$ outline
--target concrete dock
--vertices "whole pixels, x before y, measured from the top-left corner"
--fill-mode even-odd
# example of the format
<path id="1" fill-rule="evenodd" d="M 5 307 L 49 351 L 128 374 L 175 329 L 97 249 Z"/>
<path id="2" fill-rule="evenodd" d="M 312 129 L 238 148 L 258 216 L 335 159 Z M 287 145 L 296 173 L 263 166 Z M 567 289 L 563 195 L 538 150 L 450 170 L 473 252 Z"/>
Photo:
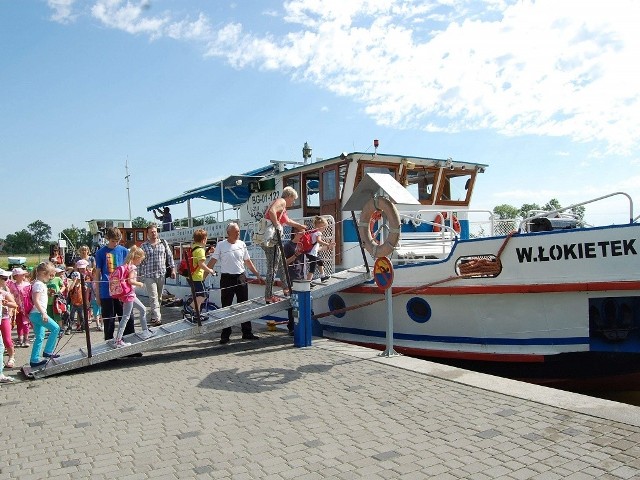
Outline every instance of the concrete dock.
<path id="1" fill-rule="evenodd" d="M 235 479 L 491 479 L 535 479 L 640 478 L 640 408 L 476 373 L 406 357 L 380 358 L 377 351 L 316 338 L 312 347 L 297 350 L 284 331 L 269 332 L 254 324 L 259 340 L 242 341 L 236 327 L 230 343 L 220 346 L 214 333 L 147 353 L 142 358 L 127 358 L 57 376 L 0 386 L 0 431 L 0 479 L 167 479 L 190 478 Z M 77 346 L 84 341 L 84 333 L 62 338 L 60 345 Z M 18 349 L 18 362 L 27 362 L 29 349 Z M 19 377 L 17 369 L 4 371 Z M 102 332 L 93 332 L 91 336 L 100 339 Z"/>

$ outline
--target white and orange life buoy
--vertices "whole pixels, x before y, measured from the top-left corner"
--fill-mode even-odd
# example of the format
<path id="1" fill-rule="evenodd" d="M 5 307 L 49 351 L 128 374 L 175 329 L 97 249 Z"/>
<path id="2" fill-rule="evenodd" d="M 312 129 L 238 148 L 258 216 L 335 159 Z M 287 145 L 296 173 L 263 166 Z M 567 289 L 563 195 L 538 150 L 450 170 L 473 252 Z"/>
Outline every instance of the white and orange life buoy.
<path id="1" fill-rule="evenodd" d="M 447 212 L 441 212 L 436 215 L 433 223 L 434 223 L 432 230 L 434 232 L 440 232 L 448 217 Z M 454 231 L 459 235 L 461 231 L 461 226 L 459 221 L 456 215 L 452 213 L 452 218 L 451 225 Z"/>
<path id="2" fill-rule="evenodd" d="M 374 197 L 366 203 L 361 212 L 358 227 L 359 232 L 365 248 L 373 257 L 377 258 L 390 255 L 394 250 L 400 238 L 400 216 L 398 211 L 394 204 L 386 198 L 382 197 Z M 375 237 L 375 223 L 383 217 L 386 221 L 388 229 L 382 244 Z"/>

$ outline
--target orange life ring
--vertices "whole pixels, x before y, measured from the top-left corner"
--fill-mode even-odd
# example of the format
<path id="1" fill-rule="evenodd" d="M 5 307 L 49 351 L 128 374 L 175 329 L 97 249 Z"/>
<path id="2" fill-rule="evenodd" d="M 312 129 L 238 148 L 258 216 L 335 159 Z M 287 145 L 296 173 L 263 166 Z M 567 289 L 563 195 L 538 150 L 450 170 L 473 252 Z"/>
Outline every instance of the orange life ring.
<path id="1" fill-rule="evenodd" d="M 445 222 L 448 217 L 447 212 L 441 212 L 436 215 L 432 229 L 433 232 L 440 232 L 442 229 L 442 225 L 445 225 Z M 459 221 L 456 215 L 452 213 L 452 222 L 451 220 L 453 230 L 459 235 L 461 231 L 461 226 Z"/>
<path id="2" fill-rule="evenodd" d="M 358 229 L 365 248 L 373 257 L 377 258 L 390 255 L 394 250 L 400 238 L 400 216 L 396 207 L 391 201 L 383 197 L 375 197 L 368 201 L 363 208 L 360 215 L 360 221 L 358 225 Z M 388 230 L 383 243 L 381 245 L 374 237 L 374 232 L 372 232 L 372 228 L 377 220 L 383 217 L 386 219 Z"/>

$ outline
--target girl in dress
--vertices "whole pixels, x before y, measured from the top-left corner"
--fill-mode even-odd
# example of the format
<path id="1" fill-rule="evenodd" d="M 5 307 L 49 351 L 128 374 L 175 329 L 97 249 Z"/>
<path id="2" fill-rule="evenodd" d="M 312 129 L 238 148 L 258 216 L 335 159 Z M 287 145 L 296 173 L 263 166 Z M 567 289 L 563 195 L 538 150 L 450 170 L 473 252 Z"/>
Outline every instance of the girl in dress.
<path id="1" fill-rule="evenodd" d="M 0 286 L 1 312 L 0 335 L 2 338 L 0 342 L 2 345 L 2 355 L 6 347 L 9 358 L 5 366 L 8 368 L 13 368 L 15 363 L 14 355 L 15 351 L 12 339 L 12 326 L 11 315 L 18 306 L 6 283 L 11 276 L 11 272 L 0 269 Z M 0 356 L 0 365 L 2 362 L 2 356 Z M 2 371 L 0 368 L 0 376 Z"/>
<path id="2" fill-rule="evenodd" d="M 18 305 L 16 312 L 15 320 L 17 332 L 17 346 L 25 348 L 30 347 L 29 338 L 30 325 L 29 316 L 29 312 L 25 311 L 25 296 L 29 294 L 27 290 L 31 283 L 26 279 L 27 271 L 21 268 L 17 267 L 12 270 L 13 279 L 6 282 Z"/>

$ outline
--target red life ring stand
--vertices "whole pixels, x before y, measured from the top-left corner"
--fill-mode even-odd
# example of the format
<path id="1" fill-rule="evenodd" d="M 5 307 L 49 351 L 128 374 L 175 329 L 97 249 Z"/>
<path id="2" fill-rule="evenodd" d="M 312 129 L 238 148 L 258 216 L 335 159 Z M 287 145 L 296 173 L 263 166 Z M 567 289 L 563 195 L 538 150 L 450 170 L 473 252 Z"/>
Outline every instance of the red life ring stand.
<path id="1" fill-rule="evenodd" d="M 390 255 L 394 250 L 400 238 L 400 216 L 396 207 L 391 201 L 383 197 L 374 197 L 366 203 L 361 212 L 358 228 L 364 247 L 373 257 L 378 258 Z M 372 227 L 383 215 L 386 220 L 388 228 L 387 236 L 381 245 L 373 236 Z"/>
<path id="2" fill-rule="evenodd" d="M 436 215 L 434 220 L 434 224 L 432 230 L 434 232 L 440 232 L 448 217 L 447 212 L 441 212 Z M 456 215 L 452 213 L 452 220 L 451 222 L 453 230 L 459 235 L 461 231 L 461 225 Z"/>

